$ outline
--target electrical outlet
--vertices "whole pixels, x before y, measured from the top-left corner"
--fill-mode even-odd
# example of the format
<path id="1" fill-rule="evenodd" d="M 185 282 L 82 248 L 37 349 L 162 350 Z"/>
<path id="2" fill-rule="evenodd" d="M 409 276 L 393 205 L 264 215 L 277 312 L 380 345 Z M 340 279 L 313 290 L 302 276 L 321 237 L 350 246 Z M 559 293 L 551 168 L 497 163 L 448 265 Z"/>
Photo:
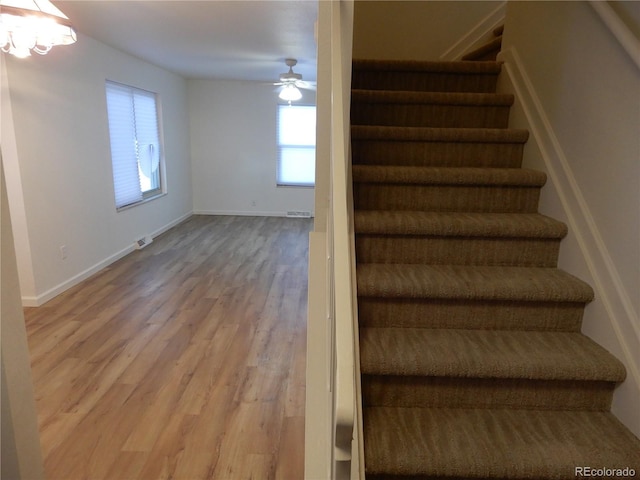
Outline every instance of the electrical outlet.
<path id="1" fill-rule="evenodd" d="M 256 207 L 256 201 L 254 200 L 251 201 L 251 206 L 254 207 Z"/>
<path id="2" fill-rule="evenodd" d="M 68 254 L 66 245 L 61 245 L 60 248 L 61 259 L 63 260 L 67 259 Z"/>

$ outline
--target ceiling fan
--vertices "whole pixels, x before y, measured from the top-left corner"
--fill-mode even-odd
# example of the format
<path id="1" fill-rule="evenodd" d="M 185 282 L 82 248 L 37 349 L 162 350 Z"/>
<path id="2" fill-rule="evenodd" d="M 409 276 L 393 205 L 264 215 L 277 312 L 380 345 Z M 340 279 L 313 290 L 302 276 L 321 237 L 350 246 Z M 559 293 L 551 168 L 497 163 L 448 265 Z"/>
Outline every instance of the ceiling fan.
<path id="1" fill-rule="evenodd" d="M 273 84 L 281 87 L 279 95 L 281 99 L 289 102 L 298 100 L 302 98 L 302 95 L 299 89 L 315 90 L 315 84 L 301 80 L 303 75 L 293 72 L 293 68 L 297 63 L 297 59 L 288 58 L 284 61 L 289 68 L 288 72 L 280 74 L 279 82 Z"/>

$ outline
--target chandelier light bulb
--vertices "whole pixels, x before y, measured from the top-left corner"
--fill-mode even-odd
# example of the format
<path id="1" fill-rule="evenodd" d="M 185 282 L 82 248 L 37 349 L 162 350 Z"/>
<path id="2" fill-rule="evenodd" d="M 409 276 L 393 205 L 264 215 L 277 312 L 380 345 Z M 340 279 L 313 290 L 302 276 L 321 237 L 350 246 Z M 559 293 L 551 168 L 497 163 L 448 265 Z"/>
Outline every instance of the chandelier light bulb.
<path id="1" fill-rule="evenodd" d="M 0 0 L 0 47 L 3 52 L 8 53 L 20 58 L 31 56 L 31 50 L 41 55 L 48 53 L 54 45 L 68 45 L 74 43 L 77 39 L 76 34 L 67 17 L 47 0 Z"/>

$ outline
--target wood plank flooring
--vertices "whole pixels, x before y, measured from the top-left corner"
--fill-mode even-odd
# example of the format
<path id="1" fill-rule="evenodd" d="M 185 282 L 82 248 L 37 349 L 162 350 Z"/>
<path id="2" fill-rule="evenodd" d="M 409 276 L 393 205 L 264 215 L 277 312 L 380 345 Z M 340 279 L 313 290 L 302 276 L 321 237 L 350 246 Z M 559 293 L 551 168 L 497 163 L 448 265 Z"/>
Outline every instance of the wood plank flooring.
<path id="1" fill-rule="evenodd" d="M 154 240 L 149 246 L 128 256 L 41 307 L 25 309 L 46 475 L 49 480 L 204 479 L 303 479 L 308 234 L 312 226 L 312 220 L 260 217 L 195 216 Z"/>

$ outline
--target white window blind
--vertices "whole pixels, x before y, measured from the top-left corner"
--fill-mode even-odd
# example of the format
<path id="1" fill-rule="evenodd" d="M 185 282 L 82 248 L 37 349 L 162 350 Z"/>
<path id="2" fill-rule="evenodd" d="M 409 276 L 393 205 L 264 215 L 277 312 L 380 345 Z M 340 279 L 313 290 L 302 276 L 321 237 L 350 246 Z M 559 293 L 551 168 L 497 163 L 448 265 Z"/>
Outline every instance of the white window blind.
<path id="1" fill-rule="evenodd" d="M 315 182 L 315 153 L 316 131 L 316 106 L 289 105 L 278 105 L 278 147 L 279 153 L 278 157 L 277 180 L 278 185 L 303 186 L 313 186 Z"/>
<path id="2" fill-rule="evenodd" d="M 160 162 L 161 157 L 156 94 L 113 82 L 106 82 L 106 89 L 108 116 L 116 207 L 120 208 L 137 203 L 148 197 L 161 193 Z"/>

